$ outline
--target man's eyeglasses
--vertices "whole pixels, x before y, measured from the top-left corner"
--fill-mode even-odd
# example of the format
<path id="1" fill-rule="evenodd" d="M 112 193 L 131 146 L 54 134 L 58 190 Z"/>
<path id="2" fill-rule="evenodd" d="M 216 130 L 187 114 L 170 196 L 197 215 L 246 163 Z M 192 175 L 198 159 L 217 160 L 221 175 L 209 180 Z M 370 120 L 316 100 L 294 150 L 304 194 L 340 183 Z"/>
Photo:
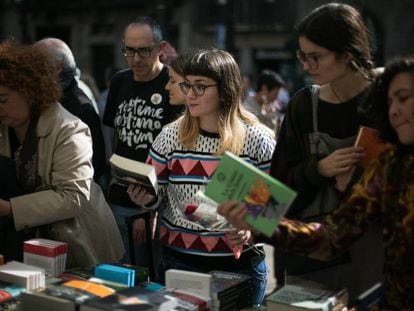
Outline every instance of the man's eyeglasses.
<path id="1" fill-rule="evenodd" d="M 299 61 L 303 64 L 307 63 L 310 68 L 310 69 L 314 70 L 318 68 L 320 59 L 330 54 L 332 52 L 320 53 L 306 53 L 301 50 L 297 50 L 296 52 L 296 56 Z"/>
<path id="2" fill-rule="evenodd" d="M 125 57 L 134 57 L 136 53 L 137 54 L 142 58 L 146 58 L 150 57 L 152 52 L 158 45 L 156 44 L 151 47 L 134 48 L 130 47 L 126 47 L 122 49 L 122 52 Z"/>
<path id="3" fill-rule="evenodd" d="M 210 87 L 217 86 L 217 84 L 206 85 L 204 84 L 197 83 L 193 84 L 189 84 L 189 83 L 184 81 L 184 82 L 179 83 L 180 88 L 182 93 L 185 95 L 187 95 L 190 90 L 191 89 L 196 96 L 200 96 L 204 95 L 206 89 Z"/>

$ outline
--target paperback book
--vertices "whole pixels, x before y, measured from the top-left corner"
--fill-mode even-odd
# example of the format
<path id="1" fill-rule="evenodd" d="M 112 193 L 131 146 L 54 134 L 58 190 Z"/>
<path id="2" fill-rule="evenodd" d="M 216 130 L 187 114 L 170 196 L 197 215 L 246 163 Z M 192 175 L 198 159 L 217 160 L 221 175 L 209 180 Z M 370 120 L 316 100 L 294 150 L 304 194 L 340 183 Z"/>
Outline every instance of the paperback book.
<path id="1" fill-rule="evenodd" d="M 155 169 L 152 165 L 148 164 L 138 161 L 134 160 L 115 154 L 113 154 L 109 160 L 111 168 L 112 175 L 116 181 L 116 183 L 124 187 L 128 187 L 131 183 L 144 188 L 153 195 L 156 195 L 158 191 L 157 175 Z"/>
<path id="2" fill-rule="evenodd" d="M 359 165 L 365 168 L 372 160 L 391 147 L 391 145 L 384 142 L 379 138 L 379 133 L 376 129 L 364 126 L 360 126 L 356 140 L 354 146 L 364 147 L 365 156 L 360 160 Z"/>
<path id="3" fill-rule="evenodd" d="M 229 152 L 225 152 L 211 180 L 208 184 L 205 190 L 205 195 L 218 203 L 233 200 L 237 200 L 246 204 L 248 212 L 245 217 L 245 221 L 253 228 L 268 236 L 272 235 L 281 218 L 284 215 L 295 198 L 297 193 L 285 185 L 246 161 Z"/>

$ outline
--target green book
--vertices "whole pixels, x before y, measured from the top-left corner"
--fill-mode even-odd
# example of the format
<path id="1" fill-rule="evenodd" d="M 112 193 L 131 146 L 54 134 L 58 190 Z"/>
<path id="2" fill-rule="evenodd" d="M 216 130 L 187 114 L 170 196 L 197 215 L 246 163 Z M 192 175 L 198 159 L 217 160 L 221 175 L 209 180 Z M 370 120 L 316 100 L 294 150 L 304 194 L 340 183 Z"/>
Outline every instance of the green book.
<path id="1" fill-rule="evenodd" d="M 211 180 L 205 190 L 205 195 L 218 203 L 220 203 L 231 200 L 237 200 L 245 203 L 248 210 L 245 220 L 251 227 L 270 237 L 273 233 L 281 218 L 284 215 L 295 198 L 297 193 L 285 185 L 264 172 L 258 168 L 229 152 L 225 152 Z"/>

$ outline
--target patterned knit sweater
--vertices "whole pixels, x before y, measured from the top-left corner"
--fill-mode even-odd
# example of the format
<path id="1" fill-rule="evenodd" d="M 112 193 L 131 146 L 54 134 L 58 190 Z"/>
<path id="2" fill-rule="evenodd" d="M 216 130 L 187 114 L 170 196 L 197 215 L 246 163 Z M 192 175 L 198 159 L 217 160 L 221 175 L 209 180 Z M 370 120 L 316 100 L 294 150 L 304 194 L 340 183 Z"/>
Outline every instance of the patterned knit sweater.
<path id="1" fill-rule="evenodd" d="M 233 252 L 227 243 L 224 232 L 210 231 L 198 223 L 190 221 L 184 214 L 183 210 L 186 206 L 194 201 L 195 194 L 207 184 L 220 160 L 220 157 L 213 156 L 220 146 L 220 139 L 218 134 L 202 133 L 198 137 L 195 150 L 185 150 L 179 141 L 179 120 L 163 128 L 162 132 L 158 135 L 151 148 L 147 162 L 155 166 L 157 172 L 159 185 L 160 207 L 162 218 L 160 232 L 160 239 L 163 245 L 170 247 L 177 251 L 200 255 L 213 256 L 232 256 Z M 246 125 L 246 137 L 243 149 L 239 156 L 264 171 L 269 172 L 271 158 L 275 145 L 275 141 L 263 126 Z"/>

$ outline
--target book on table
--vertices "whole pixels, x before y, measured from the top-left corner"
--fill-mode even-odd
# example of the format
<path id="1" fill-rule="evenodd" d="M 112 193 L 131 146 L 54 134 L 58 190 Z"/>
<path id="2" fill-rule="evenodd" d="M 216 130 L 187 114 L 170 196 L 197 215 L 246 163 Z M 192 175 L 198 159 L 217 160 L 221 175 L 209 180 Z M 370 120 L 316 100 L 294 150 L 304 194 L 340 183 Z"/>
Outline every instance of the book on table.
<path id="1" fill-rule="evenodd" d="M 359 161 L 359 165 L 365 168 L 372 160 L 391 147 L 391 145 L 385 142 L 380 139 L 378 130 L 373 128 L 364 126 L 360 126 L 357 137 L 355 141 L 354 146 L 364 147 L 365 156 Z"/>
<path id="2" fill-rule="evenodd" d="M 158 186 L 157 177 L 155 169 L 152 165 L 142 162 L 134 160 L 115 154 L 113 154 L 109 160 L 111 168 L 112 175 L 116 181 L 116 183 L 127 188 L 130 184 L 134 184 L 143 188 L 153 195 L 156 195 L 158 191 Z"/>
<path id="3" fill-rule="evenodd" d="M 295 277 L 286 285 L 267 296 L 266 301 L 267 311 L 298 311 L 303 310 L 326 311 L 342 310 L 347 306 L 348 300 L 348 292 L 345 288 L 341 289 L 333 289 L 319 283 Z"/>
<path id="4" fill-rule="evenodd" d="M 80 311 L 118 310 L 120 311 L 124 310 L 148 310 L 169 311 L 174 310 L 177 306 L 177 300 L 173 297 L 158 291 L 150 291 L 140 287 L 131 287 L 117 292 L 111 295 L 99 299 L 86 301 L 85 303 L 80 306 Z"/>
<path id="5" fill-rule="evenodd" d="M 235 200 L 245 203 L 248 211 L 245 217 L 245 221 L 253 228 L 268 236 L 272 235 L 276 227 L 297 195 L 296 192 L 258 168 L 229 152 L 225 152 L 222 158 L 205 190 L 205 195 L 218 203 Z"/>
<path id="6" fill-rule="evenodd" d="M 170 269 L 165 272 L 165 285 L 167 289 L 173 290 L 175 289 L 187 291 L 207 298 L 211 296 L 212 282 L 212 275 L 208 274 L 191 271 L 174 269 Z"/>
<path id="7" fill-rule="evenodd" d="M 51 310 L 55 311 L 57 310 L 61 311 L 65 310 L 70 311 L 74 311 L 79 310 L 79 306 L 83 303 L 90 300 L 99 299 L 115 293 L 114 289 L 93 282 L 81 280 L 73 280 L 62 284 L 51 285 L 37 291 L 30 291 L 22 294 L 20 299 L 22 306 L 22 311 L 29 310 Z"/>
<path id="8" fill-rule="evenodd" d="M 213 270 L 208 273 L 212 276 L 212 298 L 217 300 L 221 298 L 226 297 L 226 295 L 235 293 L 238 294 L 246 289 L 248 293 L 251 292 L 252 286 L 252 279 L 250 276 L 243 274 L 232 272 L 217 270 Z"/>
<path id="9" fill-rule="evenodd" d="M 239 310 L 252 305 L 252 279 L 250 276 L 238 273 L 218 270 L 213 270 L 208 273 L 212 276 L 212 294 L 211 296 L 212 300 L 211 305 L 213 309 L 222 310 Z"/>

